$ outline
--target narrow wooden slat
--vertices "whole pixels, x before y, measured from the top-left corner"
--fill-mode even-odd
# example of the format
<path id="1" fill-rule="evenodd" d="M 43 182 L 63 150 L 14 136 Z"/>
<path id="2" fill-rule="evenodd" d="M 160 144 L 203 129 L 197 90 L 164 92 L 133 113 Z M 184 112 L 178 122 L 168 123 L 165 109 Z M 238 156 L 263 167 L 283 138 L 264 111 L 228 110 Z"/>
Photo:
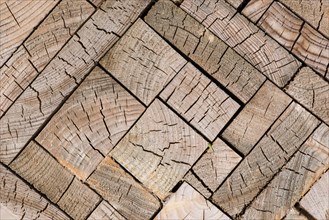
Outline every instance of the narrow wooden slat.
<path id="1" fill-rule="evenodd" d="M 279 116 L 287 107 L 292 99 L 279 89 L 273 84 L 271 82 L 267 81 L 250 101 L 233 121 L 226 129 L 223 133 L 222 137 L 232 144 L 238 150 L 246 156 L 252 148 L 256 144 L 266 131 L 274 122 Z"/>
<path id="2" fill-rule="evenodd" d="M 300 199 L 309 189 L 317 179 L 321 176 L 323 172 L 329 168 L 329 127 L 324 124 L 322 124 L 297 152 L 289 162 L 285 165 L 281 171 L 253 202 L 242 217 L 242 219 L 282 219 L 287 213 Z M 322 203 L 320 202 L 309 211 L 313 210 L 313 214 L 318 213 L 319 219 L 326 219 L 325 212 L 329 210 L 329 205 L 328 201 L 329 195 L 329 191 L 328 184 L 324 184 L 328 195 L 319 193 L 319 197 L 323 199 Z M 328 207 L 319 208 L 322 204 Z"/>
<path id="3" fill-rule="evenodd" d="M 0 49 L 0 66 L 2 66 L 6 61 L 14 52 L 18 46 L 22 43 L 38 24 L 49 12 L 58 2 L 60 0 L 43 1 L 27 0 L 22 1 L 1 1 L 0 6 L 0 15 L 1 13 L 0 22 Z"/>
<path id="4" fill-rule="evenodd" d="M 97 168 L 93 174 L 88 178 L 88 184 L 93 188 L 106 200 L 123 216 L 128 219 L 148 219 L 160 208 L 160 204 L 159 200 L 150 193 L 138 183 L 130 176 L 117 164 L 109 157 L 106 157 Z"/>
<path id="5" fill-rule="evenodd" d="M 277 2 L 274 2 L 261 18 L 258 24 L 263 30 L 282 45 L 290 50 L 291 50 L 296 40 L 299 35 L 303 22 L 301 19 L 294 15 L 291 11 L 281 4 Z"/>
<path id="6" fill-rule="evenodd" d="M 250 0 L 243 10 L 242 9 L 242 14 L 249 18 L 252 22 L 257 23 L 257 22 L 259 19 L 264 13 L 266 11 L 273 1 L 274 0 Z"/>
<path id="7" fill-rule="evenodd" d="M 329 60 L 329 40 L 322 35 L 314 29 L 309 25 L 305 24 L 301 30 L 301 34 L 297 40 L 292 50 L 294 54 L 305 62 L 305 63 L 324 76 L 328 70 Z M 327 78 L 329 79 L 329 75 L 327 74 Z"/>
<path id="8" fill-rule="evenodd" d="M 186 63 L 186 61 L 159 36 L 149 27 L 143 21 L 139 19 L 126 33 L 120 40 L 104 57 L 100 62 L 106 69 L 110 72 L 124 85 L 143 102 L 148 105 L 163 88 Z"/>
<path id="9" fill-rule="evenodd" d="M 72 183 L 64 194 L 58 202 L 59 207 L 65 211 L 74 219 L 85 219 L 94 209 L 100 201 L 101 199 L 98 195 L 85 185 L 81 182 L 75 178 Z"/>
<path id="10" fill-rule="evenodd" d="M 249 204 L 260 191 L 283 166 L 287 161 L 300 147 L 307 138 L 319 124 L 319 121 L 312 115 L 296 103 L 292 103 L 284 112 L 276 122 L 255 147 L 244 159 L 229 177 L 213 195 L 212 200 L 229 214 L 233 217 L 235 217 L 241 213 L 245 206 Z"/>
<path id="11" fill-rule="evenodd" d="M 214 83 L 191 64 L 189 62 L 175 77 L 167 87 L 163 91 L 160 95 L 161 98 L 171 106 L 192 125 L 212 141 L 213 141 L 221 130 L 233 116 L 240 106 Z"/>
<path id="12" fill-rule="evenodd" d="M 156 219 L 191 219 L 195 220 L 202 219 L 206 219 L 229 220 L 230 218 L 223 213 L 200 194 L 195 190 L 187 183 L 183 183 L 181 187 L 173 194 L 160 212 L 155 218 Z"/>
<path id="13" fill-rule="evenodd" d="M 250 22 L 242 15 L 236 12 L 236 10 L 222 0 L 216 1 L 207 0 L 203 1 L 191 0 L 185 0 L 181 6 L 182 8 L 211 30 L 215 34 L 226 43 L 258 69 L 260 71 L 280 87 L 283 87 L 290 80 L 301 64 L 297 59 L 296 59 L 275 41 L 264 33 L 264 32 Z"/>
<path id="14" fill-rule="evenodd" d="M 102 4 L 102 7 L 93 15 L 70 41 L 65 46 L 28 88 L 22 94 L 3 117 L 0 120 L 0 160 L 7 164 L 12 160 L 33 135 L 66 97 L 88 73 L 94 65 L 117 40 L 119 36 L 131 25 L 150 2 L 149 0 L 134 0 L 114 1 L 108 0 Z"/>
<path id="15" fill-rule="evenodd" d="M 102 160 L 115 145 L 140 115 L 144 111 L 144 107 L 112 78 L 98 67 L 96 67 L 61 108 L 36 138 L 37 141 L 44 147 L 64 165 L 74 173 L 80 179 L 85 180 Z"/>
<path id="16" fill-rule="evenodd" d="M 145 17 L 145 21 L 155 29 L 160 34 L 172 43 L 180 50 L 209 73 L 243 102 L 247 102 L 257 90 L 265 80 L 265 77 L 253 67 L 234 51 L 229 48 L 226 52 L 227 45 L 216 36 L 209 31 L 202 25 L 184 11 L 169 1 L 161 0 L 154 5 Z"/>
<path id="17" fill-rule="evenodd" d="M 311 111 L 318 116 L 325 122 L 329 125 L 329 83 L 316 74 L 313 70 L 308 67 L 303 67 L 298 73 L 294 79 L 290 84 L 286 86 L 285 91 Z"/>
<path id="18" fill-rule="evenodd" d="M 285 218 L 282 219 L 284 220 L 308 220 L 308 218 L 301 213 L 295 208 L 292 208 L 288 213 Z"/>
<path id="19" fill-rule="evenodd" d="M 21 153 L 9 166 L 19 175 L 34 186 L 38 190 L 42 193 L 46 195 L 49 199 L 55 203 L 60 199 L 66 189 L 69 185 L 73 178 L 73 175 L 63 167 L 44 150 L 38 145 L 35 142 L 31 141 Z"/>
<path id="20" fill-rule="evenodd" d="M 207 199 L 209 199 L 209 198 L 212 194 L 211 190 L 205 187 L 205 186 L 200 180 L 197 176 L 190 171 L 184 176 L 184 181 L 185 181 L 194 188 Z"/>
<path id="21" fill-rule="evenodd" d="M 3 208 L 6 208 L 8 212 L 10 212 L 13 218 L 9 218 L 12 219 L 38 219 L 42 220 L 49 219 L 60 219 L 66 220 L 70 219 L 66 214 L 56 207 L 43 197 L 37 192 L 31 188 L 14 174 L 10 171 L 0 164 L 0 182 L 1 180 L 0 189 L 0 218 L 4 220 L 9 219 L 8 216 L 4 217 L 2 216 L 5 214 Z"/>
<path id="22" fill-rule="evenodd" d="M 301 206 L 308 212 L 313 216 L 318 219 L 329 219 L 329 204 L 328 200 L 329 196 L 329 171 L 328 171 L 320 178 L 322 179 L 318 180 L 308 193 L 303 197 L 300 203 Z M 327 137 L 329 136 L 329 132 L 326 133 Z"/>
<path id="23" fill-rule="evenodd" d="M 164 199 L 169 193 L 169 192 L 183 177 L 207 147 L 207 142 L 173 112 L 160 101 L 156 99 L 127 134 L 109 154 L 113 157 L 133 175 L 148 188 L 156 194 L 159 198 Z"/>
<path id="24" fill-rule="evenodd" d="M 125 220 L 125 218 L 110 205 L 110 204 L 103 200 L 98 206 L 92 213 L 88 218 L 88 220 L 99 220 L 103 219 L 118 220 Z"/>

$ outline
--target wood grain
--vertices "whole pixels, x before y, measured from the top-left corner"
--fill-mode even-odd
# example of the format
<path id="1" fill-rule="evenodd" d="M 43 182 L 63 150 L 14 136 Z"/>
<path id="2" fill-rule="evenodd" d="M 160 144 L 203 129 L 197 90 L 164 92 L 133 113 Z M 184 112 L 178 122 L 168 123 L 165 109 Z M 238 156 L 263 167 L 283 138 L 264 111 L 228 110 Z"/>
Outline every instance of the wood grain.
<path id="1" fill-rule="evenodd" d="M 201 182 L 200 178 L 195 175 L 197 174 L 192 173 L 191 169 L 184 177 L 184 181 L 185 181 L 195 189 L 207 199 L 209 199 L 209 198 L 212 194 L 211 190 L 205 186 L 206 185 L 202 182 Z"/>
<path id="2" fill-rule="evenodd" d="M 207 200 L 187 183 L 183 183 L 178 190 L 178 191 L 173 194 L 156 217 L 154 219 L 192 219 L 196 220 L 201 219 L 208 219 L 229 220 L 230 218 L 223 213 L 210 202 Z"/>
<path id="3" fill-rule="evenodd" d="M 283 168 L 281 171 L 261 193 L 253 202 L 242 217 L 242 219 L 282 219 L 287 213 L 302 197 L 322 174 L 326 170 L 329 168 L 329 127 L 323 124 L 322 124 L 306 142 L 302 146 L 288 163 Z M 329 205 L 323 209 L 317 206 L 322 204 L 325 205 L 329 197 L 324 194 L 320 194 L 319 198 L 323 198 L 323 202 L 316 205 L 316 209 L 309 209 L 319 214 L 319 219 L 326 219 L 325 212 L 329 210 Z M 329 195 L 328 184 L 325 184 L 326 186 L 327 195 Z M 322 217 L 319 210 L 323 210 Z"/>
<path id="4" fill-rule="evenodd" d="M 242 13 L 245 16 L 251 20 L 252 22 L 257 23 L 257 22 L 260 18 L 270 6 L 273 1 L 274 0 L 250 0 L 247 5 L 243 8 Z"/>
<path id="5" fill-rule="evenodd" d="M 154 98 L 186 63 L 186 61 L 173 49 L 145 23 L 139 19 L 127 32 L 120 40 L 104 57 L 100 62 L 107 70 L 143 102 L 148 106 Z"/>
<path id="6" fill-rule="evenodd" d="M 296 59 L 275 41 L 256 26 L 250 22 L 242 15 L 236 12 L 236 10 L 222 0 L 216 1 L 207 0 L 203 1 L 193 0 L 186 0 L 182 3 L 181 7 L 199 21 L 236 51 L 239 54 L 251 63 L 255 67 L 280 87 L 283 87 L 290 80 L 297 70 L 301 63 Z"/>
<path id="7" fill-rule="evenodd" d="M 118 212 L 108 203 L 107 203 L 104 199 L 92 213 L 88 218 L 88 220 L 99 220 L 103 219 L 120 220 L 125 220 L 125 218 Z"/>
<path id="8" fill-rule="evenodd" d="M 294 154 L 313 131 L 319 124 L 319 121 L 312 115 L 296 103 L 291 103 L 289 106 L 260 141 L 238 166 L 229 177 L 213 195 L 212 200 L 234 218 L 241 213 L 243 209 L 247 206 L 261 190 L 284 165 L 290 157 Z"/>
<path id="9" fill-rule="evenodd" d="M 248 101 L 261 85 L 265 81 L 265 77 L 234 51 L 230 47 L 227 51 L 227 45 L 216 36 L 209 31 L 202 25 L 184 11 L 169 1 L 161 0 L 154 5 L 145 17 L 145 21 L 157 31 L 158 33 L 169 41 L 181 51 L 199 65 L 236 96 L 244 103 Z"/>
<path id="10" fill-rule="evenodd" d="M 127 134 L 110 153 L 111 156 L 148 188 L 156 194 L 160 199 L 164 199 L 169 193 L 169 192 L 183 177 L 207 147 L 207 142 L 173 112 L 160 101 L 156 99 Z"/>
<path id="11" fill-rule="evenodd" d="M 47 152 L 37 144 L 35 142 L 31 141 L 23 150 L 19 155 L 10 165 L 11 169 L 12 169 L 19 175 L 34 186 L 38 190 L 42 193 L 46 195 L 52 202 L 56 203 L 61 197 L 69 185 L 73 178 L 73 175 L 63 167 Z"/>
<path id="12" fill-rule="evenodd" d="M 290 211 L 288 211 L 287 215 L 282 219 L 284 220 L 307 220 L 309 219 L 295 208 L 291 208 L 293 209 L 290 209 Z"/>
<path id="13" fill-rule="evenodd" d="M 66 214 L 56 207 L 50 202 L 16 176 L 16 175 L 2 165 L 0 163 L 0 182 L 1 180 L 0 189 L 0 217 L 4 220 L 9 218 L 3 218 L 3 208 L 6 208 L 11 214 L 13 218 L 10 219 L 41 219 L 39 220 L 51 219 L 66 220 L 70 219 Z"/>
<path id="14" fill-rule="evenodd" d="M 60 110 L 55 114 L 51 120 L 35 139 L 52 154 L 60 163 L 68 168 L 80 179 L 85 180 L 102 160 L 121 138 L 142 113 L 144 111 L 144 107 L 111 77 L 98 67 L 96 67 L 64 104 Z"/>
<path id="15" fill-rule="evenodd" d="M 311 111 L 318 116 L 325 122 L 329 125 L 329 83 L 319 76 L 313 70 L 308 67 L 303 67 L 298 73 L 294 79 L 290 84 L 286 86 L 285 91 Z"/>
<path id="16" fill-rule="evenodd" d="M 128 174 L 116 163 L 109 157 L 106 157 L 97 168 L 93 174 L 88 178 L 88 184 L 93 188 L 106 200 L 123 216 L 128 219 L 148 219 L 160 208 L 160 204 L 159 200 L 144 188 L 137 182 Z"/>
<path id="17" fill-rule="evenodd" d="M 67 190 L 58 202 L 59 207 L 63 210 L 67 212 L 73 219 L 85 219 L 95 208 L 100 201 L 101 200 L 99 196 L 89 188 L 81 182 L 75 178 Z"/>
<path id="18" fill-rule="evenodd" d="M 236 9 L 242 4 L 244 0 L 225 0 L 229 3 Z"/>
<path id="19" fill-rule="evenodd" d="M 239 108 L 239 104 L 223 91 L 214 83 L 191 64 L 189 62 L 174 78 L 163 91 L 159 96 L 172 107 L 192 125 L 208 138 L 213 141 L 221 130 L 228 122 Z"/>
<path id="20" fill-rule="evenodd" d="M 71 39 L 35 80 L 22 94 L 3 117 L 0 120 L 0 161 L 6 164 L 9 163 L 53 112 L 74 89 L 89 72 L 95 64 L 118 39 L 118 35 L 121 35 L 136 19 L 148 4 L 148 0 L 143 1 L 137 0 L 112 1 L 108 0 L 102 4 L 102 5 L 75 35 Z"/>

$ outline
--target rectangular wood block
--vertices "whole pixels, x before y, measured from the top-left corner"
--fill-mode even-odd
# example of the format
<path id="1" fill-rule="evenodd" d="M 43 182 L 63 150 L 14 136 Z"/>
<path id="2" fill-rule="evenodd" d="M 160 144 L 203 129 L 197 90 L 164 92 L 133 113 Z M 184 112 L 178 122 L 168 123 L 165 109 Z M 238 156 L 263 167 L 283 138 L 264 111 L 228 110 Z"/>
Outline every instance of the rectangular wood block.
<path id="1" fill-rule="evenodd" d="M 212 191 L 207 187 L 197 175 L 190 170 L 184 177 L 184 181 L 185 181 L 194 188 L 207 199 L 212 195 Z"/>
<path id="2" fill-rule="evenodd" d="M 248 18 L 253 22 L 256 24 L 259 19 L 266 11 L 273 1 L 274 0 L 250 0 L 247 5 L 243 8 L 242 13 L 242 14 Z"/>
<path id="3" fill-rule="evenodd" d="M 120 220 L 125 220 L 125 218 L 118 212 L 108 203 L 107 203 L 104 199 L 92 213 L 88 218 L 88 220 L 99 220 L 103 219 Z"/>

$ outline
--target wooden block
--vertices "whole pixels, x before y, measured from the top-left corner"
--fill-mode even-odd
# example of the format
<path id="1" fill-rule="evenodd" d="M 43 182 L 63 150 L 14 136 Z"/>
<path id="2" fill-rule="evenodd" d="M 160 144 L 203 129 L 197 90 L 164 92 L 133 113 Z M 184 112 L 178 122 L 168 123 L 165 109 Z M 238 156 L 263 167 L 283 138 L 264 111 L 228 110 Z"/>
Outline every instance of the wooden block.
<path id="1" fill-rule="evenodd" d="M 282 45 L 290 50 L 291 50 L 296 40 L 299 35 L 301 27 L 302 27 L 303 21 L 295 15 L 287 8 L 283 5 L 277 2 L 274 2 L 265 13 L 261 18 L 257 24 L 268 34 Z"/>
<path id="2" fill-rule="evenodd" d="M 160 101 L 156 99 L 132 128 L 109 154 L 113 157 L 134 176 L 161 199 L 163 199 L 168 195 L 170 190 L 179 182 L 207 147 L 207 142 L 173 112 Z"/>
<path id="3" fill-rule="evenodd" d="M 125 220 L 125 218 L 118 212 L 108 203 L 107 203 L 104 199 L 92 213 L 88 218 L 88 220 L 99 220 L 103 219 L 120 220 Z"/>
<path id="4" fill-rule="evenodd" d="M 104 57 L 100 62 L 107 70 L 143 102 L 148 105 L 174 76 L 187 62 L 145 23 L 139 19 L 126 33 L 120 40 Z"/>
<path id="5" fill-rule="evenodd" d="M 23 1 L 1 1 L 0 6 L 0 12 L 1 16 L 0 21 L 0 49 L 0 66 L 2 66 L 10 56 L 14 53 L 16 49 L 25 39 L 33 30 L 39 23 L 49 12 L 56 5 L 59 0 L 45 1 L 25 0 Z"/>
<path id="6" fill-rule="evenodd" d="M 109 157 L 106 157 L 97 168 L 93 174 L 88 178 L 88 184 L 93 188 L 106 200 L 123 216 L 128 219 L 150 219 L 153 214 L 160 208 L 160 204 L 159 200 L 144 188 L 137 182 Z"/>
<path id="7" fill-rule="evenodd" d="M 212 200 L 234 218 L 241 213 L 244 207 L 248 206 L 253 199 L 261 190 L 283 166 L 287 161 L 300 147 L 303 143 L 318 125 L 319 121 L 312 115 L 296 103 L 292 103 L 284 112 L 271 128 L 255 147 L 244 159 L 233 172 L 229 177 L 213 195 Z"/>
<path id="8" fill-rule="evenodd" d="M 244 103 L 248 101 L 261 85 L 265 81 L 265 77 L 235 52 L 230 47 L 227 51 L 227 45 L 216 36 L 209 31 L 202 25 L 184 11 L 169 1 L 161 0 L 154 5 L 145 17 L 145 21 L 150 25 L 161 35 L 177 47 L 181 51 L 199 65 L 235 95 Z"/>
<path id="9" fill-rule="evenodd" d="M 117 1 L 107 0 L 97 11 L 71 39 L 28 88 L 22 94 L 3 117 L 0 120 L 0 160 L 6 164 L 9 163 L 53 112 L 74 89 L 89 72 L 95 64 L 118 39 L 118 34 L 122 34 L 136 19 L 145 8 L 150 1 L 131 0 Z M 103 29 L 105 25 L 107 29 Z"/>
<path id="10" fill-rule="evenodd" d="M 329 171 L 327 171 L 314 185 L 308 193 L 304 196 L 300 202 L 300 205 L 308 212 L 317 219 L 328 219 L 329 217 L 329 204 L 328 200 L 329 196 Z M 329 135 L 328 131 L 326 135 Z"/>
<path id="11" fill-rule="evenodd" d="M 225 0 L 229 3 L 236 9 L 245 1 L 243 0 Z"/>
<path id="12" fill-rule="evenodd" d="M 56 203 L 60 198 L 63 194 L 69 185 L 73 178 L 73 175 L 63 167 L 50 155 L 37 144 L 32 140 L 23 150 L 19 155 L 10 165 L 11 169 L 12 169 L 19 175 L 34 186 L 38 190 L 42 193 L 46 195 L 52 202 Z"/>
<path id="13" fill-rule="evenodd" d="M 289 212 L 288 210 L 288 214 L 282 219 L 285 220 L 307 220 L 309 219 L 295 208 L 292 208 Z"/>
<path id="14" fill-rule="evenodd" d="M 242 15 L 236 12 L 236 10 L 222 0 L 216 1 L 209 0 L 201 1 L 185 0 L 181 6 L 182 8 L 207 27 L 222 40 L 226 43 L 258 69 L 260 71 L 280 87 L 283 87 L 293 76 L 301 64 L 293 56 L 270 37 L 257 27 L 251 23 Z"/>
<path id="15" fill-rule="evenodd" d="M 112 78 L 97 66 L 87 77 L 73 94 L 65 103 L 61 109 L 55 114 L 51 120 L 35 139 L 52 154 L 60 163 L 68 168 L 80 179 L 85 180 L 114 146 L 121 138 L 142 113 L 145 108 L 133 97 Z"/>
<path id="16" fill-rule="evenodd" d="M 209 199 L 209 198 L 212 194 L 211 190 L 205 186 L 205 183 L 201 182 L 200 178 L 195 175 L 195 174 L 190 171 L 184 176 L 184 181 L 185 181 L 195 189 L 207 199 Z"/>
<path id="17" fill-rule="evenodd" d="M 271 82 L 267 81 L 233 121 L 226 129 L 223 133 L 222 137 L 232 144 L 238 150 L 245 155 L 247 155 L 253 147 L 259 140 L 264 134 L 267 130 L 287 107 L 291 101 L 291 98 L 288 96 L 273 84 Z"/>
<path id="18" fill-rule="evenodd" d="M 242 14 L 250 19 L 252 22 L 257 23 L 257 22 L 264 13 L 266 11 L 273 1 L 274 0 L 250 0 L 249 2 L 242 11 Z"/>
<path id="19" fill-rule="evenodd" d="M 90 0 L 90 1 L 95 7 L 99 7 L 103 2 L 105 0 Z"/>
<path id="20" fill-rule="evenodd" d="M 163 91 L 159 96 L 164 100 L 197 129 L 212 141 L 213 141 L 221 130 L 233 116 L 240 106 L 214 83 L 191 64 L 189 62 L 175 77 Z"/>
<path id="21" fill-rule="evenodd" d="M 314 29 L 309 25 L 305 24 L 301 30 L 301 34 L 297 40 L 292 50 L 295 55 L 301 59 L 309 66 L 324 76 L 325 76 L 329 62 L 329 40 L 322 35 Z M 327 77 L 329 80 L 329 76 L 327 73 Z"/>
<path id="22" fill-rule="evenodd" d="M 286 86 L 285 91 L 311 111 L 318 116 L 325 122 L 329 125 L 329 83 L 324 80 L 311 69 L 308 67 L 303 67 L 296 76 L 290 84 Z"/>
<path id="23" fill-rule="evenodd" d="M 84 21 L 91 15 L 94 10 L 93 6 L 85 0 L 65 0 L 60 2 L 35 31 L 33 33 L 24 43 L 25 48 L 26 48 L 31 56 L 30 60 L 40 72 L 62 47 L 66 42 L 75 32 Z"/>
<path id="24" fill-rule="evenodd" d="M 285 165 L 281 171 L 251 204 L 242 217 L 242 219 L 282 219 L 287 213 L 302 197 L 322 174 L 324 172 L 329 168 L 329 127 L 324 124 L 322 124 L 306 142 L 302 146 L 288 163 Z M 326 193 L 317 195 L 319 202 L 309 210 L 314 212 L 310 214 L 318 214 L 318 219 L 326 219 L 325 212 L 329 210 L 329 205 L 328 201 L 329 195 L 328 180 L 323 189 Z M 320 142 L 325 141 L 326 146 Z M 320 134 L 320 141 L 316 140 L 319 139 Z"/>
<path id="25" fill-rule="evenodd" d="M 194 220 L 203 219 L 213 219 L 224 220 L 224 219 L 228 220 L 231 219 L 227 216 L 211 203 L 207 200 L 199 193 L 188 184 L 184 182 L 182 185 L 170 198 L 159 213 L 155 218 L 156 219 L 196 219 Z"/>
<path id="26" fill-rule="evenodd" d="M 70 219 L 67 215 L 55 206 L 33 189 L 16 176 L 16 175 L 0 164 L 0 182 L 1 180 L 0 189 L 0 218 L 4 220 L 7 219 L 54 219 L 54 218 L 63 220 Z M 8 216 L 3 216 L 7 212 Z M 11 216 L 13 218 L 7 218 Z"/>

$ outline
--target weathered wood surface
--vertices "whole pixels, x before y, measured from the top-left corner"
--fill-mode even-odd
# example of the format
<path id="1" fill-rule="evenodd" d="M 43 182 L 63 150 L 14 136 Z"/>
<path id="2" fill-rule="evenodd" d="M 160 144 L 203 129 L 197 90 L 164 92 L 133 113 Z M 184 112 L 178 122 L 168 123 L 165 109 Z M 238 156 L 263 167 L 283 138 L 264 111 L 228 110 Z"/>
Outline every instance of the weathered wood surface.
<path id="1" fill-rule="evenodd" d="M 184 181 L 185 181 L 194 188 L 207 199 L 212 195 L 212 191 L 207 187 L 197 175 L 190 170 L 184 177 Z"/>
<path id="2" fill-rule="evenodd" d="M 5 219 L 12 220 L 19 219 L 19 217 L 10 210 L 7 207 L 0 204 L 0 219 L 4 219 L 5 220 Z"/>
<path id="3" fill-rule="evenodd" d="M 184 182 L 177 191 L 173 194 L 165 205 L 155 218 L 156 219 L 194 219 L 192 220 L 207 219 L 227 220 L 231 219 L 227 216 L 216 207 L 188 184 Z"/>
<path id="4" fill-rule="evenodd" d="M 80 179 L 85 180 L 108 153 L 142 113 L 144 111 L 144 107 L 112 78 L 106 73 L 98 67 L 95 67 L 73 94 L 64 104 L 47 125 L 35 139 L 64 165 L 74 173 Z"/>
<path id="5" fill-rule="evenodd" d="M 242 13 L 242 14 L 248 18 L 253 22 L 256 23 L 269 7 L 273 1 L 274 0 L 250 0 L 247 5 L 243 8 Z"/>
<path id="6" fill-rule="evenodd" d="M 275 121 L 279 116 L 288 106 L 292 99 L 273 84 L 271 82 L 267 81 L 233 121 L 223 132 L 222 137 L 232 144 L 235 148 L 239 150 L 242 154 L 247 155 L 267 130 Z"/>
<path id="7" fill-rule="evenodd" d="M 329 200 L 328 202 L 329 194 L 329 171 L 327 171 L 313 186 L 308 193 L 304 196 L 300 202 L 300 205 L 309 213 L 317 219 L 329 219 Z M 326 133 L 327 137 L 329 136 L 329 131 Z M 329 144 L 329 139 L 328 137 L 327 140 Z"/>
<path id="8" fill-rule="evenodd" d="M 229 5 L 231 5 L 236 9 L 245 1 L 243 0 L 227 0 L 225 1 L 231 4 Z"/>
<path id="9" fill-rule="evenodd" d="M 67 212 L 73 219 L 85 219 L 96 207 L 100 201 L 100 197 L 93 191 L 77 179 L 75 178 L 67 190 L 58 202 L 59 207 L 63 210 Z"/>
<path id="10" fill-rule="evenodd" d="M 302 146 L 288 163 L 283 168 L 280 172 L 251 204 L 242 217 L 242 219 L 282 219 L 287 213 L 302 197 L 314 183 L 329 167 L 329 127 L 323 124 L 322 124 L 306 142 Z M 319 198 L 323 198 L 323 201 L 318 204 L 327 205 L 327 209 L 318 207 L 312 210 L 318 210 L 313 213 L 318 213 L 320 217 L 317 219 L 327 219 L 328 215 L 325 217 L 325 212 L 329 210 L 328 196 L 324 194 L 319 193 Z M 329 196 L 329 191 L 328 184 L 326 184 L 326 191 Z M 323 213 L 318 212 L 323 209 Z M 311 190 L 316 190 L 316 188 L 312 188 Z"/>
<path id="11" fill-rule="evenodd" d="M 0 164 L 0 182 L 1 180 L 0 189 L 0 218 L 4 220 L 8 220 L 9 215 L 3 216 L 5 212 L 3 208 L 7 208 L 8 214 L 11 214 L 12 218 L 9 219 L 38 219 L 42 220 L 47 219 L 59 219 L 68 220 L 69 218 L 66 214 L 56 207 L 37 192 L 25 183 L 9 170 Z"/>
<path id="12" fill-rule="evenodd" d="M 277 2 L 274 2 L 265 13 L 261 18 L 257 24 L 268 34 L 282 45 L 290 50 L 291 50 L 295 42 L 299 35 L 301 27 L 302 27 L 303 21 L 295 15 L 288 9 L 283 5 Z"/>
<path id="13" fill-rule="evenodd" d="M 290 105 L 273 125 L 267 133 L 253 149 L 243 160 L 229 177 L 213 195 L 211 199 L 233 217 L 235 217 L 240 214 L 243 210 L 254 198 L 271 179 L 285 164 L 290 157 L 299 149 L 302 144 L 319 124 L 319 121 L 312 115 L 296 103 L 291 103 Z"/>
<path id="14" fill-rule="evenodd" d="M 160 101 L 156 99 L 127 134 L 109 154 L 149 189 L 155 193 L 160 199 L 164 199 L 169 193 L 169 192 L 183 177 L 207 147 L 207 142 L 188 125 Z"/>
<path id="15" fill-rule="evenodd" d="M 146 22 L 153 27 L 156 31 L 173 44 L 181 51 L 199 65 L 210 74 L 243 102 L 247 102 L 257 90 L 265 80 L 265 77 L 247 62 L 243 58 L 230 48 L 227 51 L 227 45 L 216 36 L 209 31 L 201 24 L 181 9 L 169 1 L 162 0 L 155 4 L 151 9 L 145 18 Z"/>
<path id="16" fill-rule="evenodd" d="M 288 210 L 288 214 L 282 219 L 285 220 L 307 220 L 309 219 L 295 208 L 292 208 L 289 212 Z"/>
<path id="17" fill-rule="evenodd" d="M 100 220 L 104 219 L 117 220 L 125 220 L 125 218 L 118 212 L 108 203 L 107 203 L 104 199 L 92 213 L 88 218 L 88 220 Z"/>
<path id="18" fill-rule="evenodd" d="M 60 0 L 42 1 L 29 0 L 19 1 L 10 1 L 0 1 L 0 15 L 1 13 L 0 22 L 0 49 L 0 67 L 4 64 L 9 57 L 13 54 L 16 49 L 42 20 L 49 12 Z"/>
<path id="19" fill-rule="evenodd" d="M 191 64 L 189 62 L 174 78 L 163 91 L 159 96 L 172 107 L 192 125 L 208 138 L 213 141 L 222 129 L 228 122 L 239 108 L 239 104 L 223 91 L 214 83 Z"/>
<path id="20" fill-rule="evenodd" d="M 297 74 L 295 78 L 286 86 L 285 91 L 311 111 L 318 116 L 325 122 L 329 125 L 329 83 L 319 76 L 313 70 L 308 67 L 303 67 Z"/>
<path id="21" fill-rule="evenodd" d="M 207 0 L 203 1 L 191 0 L 186 0 L 182 3 L 181 7 L 190 14 L 207 27 L 222 40 L 236 51 L 276 84 L 280 87 L 283 87 L 291 79 L 298 68 L 301 65 L 299 61 L 290 54 L 274 40 L 268 36 L 261 30 L 253 24 L 248 21 L 244 16 L 240 14 L 223 0 L 216 1 Z"/>
<path id="22" fill-rule="evenodd" d="M 186 63 L 187 62 L 143 21 L 139 19 L 127 32 L 119 41 L 104 57 L 100 62 L 105 68 L 143 102 L 147 105 L 149 105 L 155 97 Z"/>
<path id="23" fill-rule="evenodd" d="M 22 94 L 3 117 L 0 120 L 0 161 L 7 164 L 14 158 L 31 137 L 61 103 L 66 97 L 88 73 L 94 65 L 117 40 L 119 35 L 121 35 L 136 19 L 144 9 L 148 5 L 149 1 L 132 0 L 116 1 L 115 2 L 108 0 L 97 11 L 71 39 L 28 88 Z"/>
<path id="24" fill-rule="evenodd" d="M 11 169 L 12 169 L 19 175 L 35 187 L 39 191 L 47 196 L 52 202 L 56 203 L 61 197 L 73 179 L 73 175 L 62 166 L 47 152 L 37 144 L 35 142 L 31 141 L 24 149 L 19 155 L 10 165 Z"/>
<path id="25" fill-rule="evenodd" d="M 159 200 L 144 188 L 137 182 L 128 174 L 116 163 L 109 157 L 106 157 L 100 164 L 92 175 L 87 180 L 88 184 L 93 188 L 106 200 L 123 216 L 128 219 L 149 219 L 160 207 Z"/>

